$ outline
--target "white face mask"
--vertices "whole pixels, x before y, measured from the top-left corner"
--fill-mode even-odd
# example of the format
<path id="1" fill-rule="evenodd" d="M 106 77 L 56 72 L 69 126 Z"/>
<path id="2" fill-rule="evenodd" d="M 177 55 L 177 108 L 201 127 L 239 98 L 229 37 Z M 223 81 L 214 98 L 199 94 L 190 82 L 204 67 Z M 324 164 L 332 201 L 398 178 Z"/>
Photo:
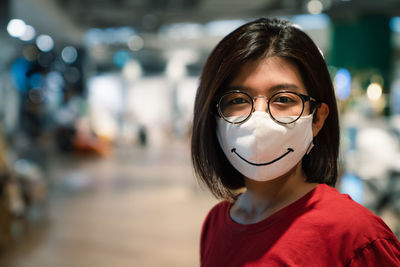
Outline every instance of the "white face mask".
<path id="1" fill-rule="evenodd" d="M 312 128 L 312 124 L 313 114 L 301 117 L 293 123 L 284 125 L 276 123 L 267 112 L 255 111 L 250 118 L 250 119 L 241 124 L 232 124 L 227 122 L 221 118 L 217 118 L 217 136 L 222 149 L 229 161 L 240 173 L 249 178 L 258 181 L 268 181 L 279 177 L 286 173 L 290 170 L 301 160 L 303 156 L 311 150 L 313 137 Z"/>

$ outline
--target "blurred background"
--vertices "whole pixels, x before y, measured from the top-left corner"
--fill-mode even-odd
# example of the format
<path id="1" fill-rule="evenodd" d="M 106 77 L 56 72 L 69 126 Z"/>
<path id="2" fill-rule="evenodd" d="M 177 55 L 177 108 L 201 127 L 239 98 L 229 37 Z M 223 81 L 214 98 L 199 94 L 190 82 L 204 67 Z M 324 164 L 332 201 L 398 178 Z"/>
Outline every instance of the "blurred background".
<path id="1" fill-rule="evenodd" d="M 199 237 L 202 222 L 208 211 L 217 201 L 196 182 L 191 168 L 189 143 L 193 104 L 201 68 L 211 50 L 222 37 L 246 22 L 262 16 L 278 16 L 290 19 L 311 36 L 325 57 L 335 86 L 341 121 L 340 177 L 337 188 L 384 219 L 396 234 L 400 235 L 400 22 L 400 1 L 394 0 L 105 0 L 0 0 L 0 266 L 10 267 L 39 266 L 199 266 Z"/>

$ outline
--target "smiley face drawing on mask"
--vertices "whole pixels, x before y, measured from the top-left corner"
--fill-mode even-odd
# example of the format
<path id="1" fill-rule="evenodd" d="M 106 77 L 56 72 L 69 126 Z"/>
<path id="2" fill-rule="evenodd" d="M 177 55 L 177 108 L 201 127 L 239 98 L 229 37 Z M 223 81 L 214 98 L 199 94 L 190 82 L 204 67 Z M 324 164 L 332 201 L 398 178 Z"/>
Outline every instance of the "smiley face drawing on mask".
<path id="1" fill-rule="evenodd" d="M 248 161 L 239 154 L 236 152 L 236 148 L 233 148 L 231 151 L 231 152 L 236 154 L 241 159 L 249 164 L 256 166 L 264 166 L 269 165 L 281 159 L 287 155 L 291 152 L 295 152 L 294 151 L 292 148 L 288 148 L 288 151 L 286 153 L 279 157 L 269 162 L 263 163 L 255 163 Z"/>

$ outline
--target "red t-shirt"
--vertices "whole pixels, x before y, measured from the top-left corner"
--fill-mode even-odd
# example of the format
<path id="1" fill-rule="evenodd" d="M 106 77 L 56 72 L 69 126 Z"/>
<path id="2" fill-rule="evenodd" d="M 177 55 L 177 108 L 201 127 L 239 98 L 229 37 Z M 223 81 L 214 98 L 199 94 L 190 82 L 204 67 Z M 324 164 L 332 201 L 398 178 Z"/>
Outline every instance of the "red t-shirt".
<path id="1" fill-rule="evenodd" d="M 261 221 L 253 224 L 241 225 L 232 220 L 229 214 L 231 203 L 225 201 L 218 204 L 210 211 L 203 225 L 201 240 L 201 267 L 250 266 L 369 266 L 400 266 L 400 243 L 386 224 L 378 217 L 362 206 L 355 202 L 347 195 L 341 194 L 334 188 L 321 184 L 298 200 Z"/>

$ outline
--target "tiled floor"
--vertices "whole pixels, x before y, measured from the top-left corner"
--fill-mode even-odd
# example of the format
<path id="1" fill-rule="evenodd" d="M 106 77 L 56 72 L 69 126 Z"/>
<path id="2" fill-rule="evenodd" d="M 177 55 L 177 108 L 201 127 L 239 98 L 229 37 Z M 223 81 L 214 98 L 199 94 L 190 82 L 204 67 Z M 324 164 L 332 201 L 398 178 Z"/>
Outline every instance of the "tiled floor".
<path id="1" fill-rule="evenodd" d="M 9 253 L 3 263 L 7 267 L 89 267 L 160 266 L 199 266 L 199 237 L 202 222 L 207 212 L 216 201 L 211 195 L 200 188 L 194 178 L 190 163 L 188 143 L 175 143 L 157 148 L 143 148 L 127 147 L 116 150 L 109 158 L 98 159 L 66 156 L 53 158 L 50 171 L 53 189 L 49 209 L 49 223 L 41 231 L 37 230 L 27 241 L 21 243 L 18 248 Z"/>

